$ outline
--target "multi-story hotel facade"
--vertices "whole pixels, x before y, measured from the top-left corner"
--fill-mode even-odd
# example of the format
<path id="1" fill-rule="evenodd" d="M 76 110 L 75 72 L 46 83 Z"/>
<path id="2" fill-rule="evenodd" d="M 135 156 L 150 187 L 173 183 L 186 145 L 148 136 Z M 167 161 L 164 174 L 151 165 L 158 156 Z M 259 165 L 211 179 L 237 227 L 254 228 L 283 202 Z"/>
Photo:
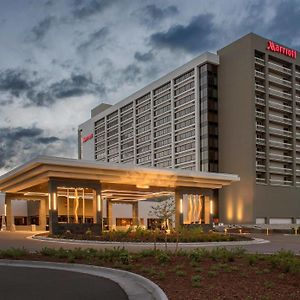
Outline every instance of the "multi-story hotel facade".
<path id="1" fill-rule="evenodd" d="M 102 103 L 91 111 L 91 118 L 78 127 L 79 159 L 92 160 L 161 168 L 175 168 L 206 172 L 225 172 L 239 175 L 241 180 L 216 192 L 214 197 L 218 199 L 215 206 L 215 214 L 223 223 L 286 223 L 300 223 L 300 61 L 296 51 L 251 33 L 214 53 L 203 54 L 112 106 Z"/>

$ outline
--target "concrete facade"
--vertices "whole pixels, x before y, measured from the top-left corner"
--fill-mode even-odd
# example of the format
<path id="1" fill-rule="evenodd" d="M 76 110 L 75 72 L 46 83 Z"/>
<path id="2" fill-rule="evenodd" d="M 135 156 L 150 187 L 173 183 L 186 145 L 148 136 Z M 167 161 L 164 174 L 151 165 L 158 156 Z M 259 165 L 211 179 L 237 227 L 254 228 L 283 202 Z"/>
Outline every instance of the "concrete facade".
<path id="1" fill-rule="evenodd" d="M 168 168 L 192 169 L 197 171 L 224 172 L 239 174 L 241 181 L 224 188 L 220 193 L 217 203 L 218 216 L 223 223 L 300 223 L 300 65 L 300 59 L 295 51 L 251 33 L 217 51 L 217 54 L 205 53 L 114 105 L 93 110 L 92 118 L 79 126 L 79 157 L 84 159 Z"/>
<path id="2" fill-rule="evenodd" d="M 288 223 L 300 222 L 300 153 L 299 126 L 300 114 L 300 58 L 293 58 L 286 55 L 268 50 L 268 40 L 254 34 L 249 34 L 244 37 L 218 51 L 220 62 L 218 70 L 219 87 L 219 167 L 221 172 L 234 172 L 240 175 L 242 181 L 220 191 L 220 218 L 227 223 Z"/>

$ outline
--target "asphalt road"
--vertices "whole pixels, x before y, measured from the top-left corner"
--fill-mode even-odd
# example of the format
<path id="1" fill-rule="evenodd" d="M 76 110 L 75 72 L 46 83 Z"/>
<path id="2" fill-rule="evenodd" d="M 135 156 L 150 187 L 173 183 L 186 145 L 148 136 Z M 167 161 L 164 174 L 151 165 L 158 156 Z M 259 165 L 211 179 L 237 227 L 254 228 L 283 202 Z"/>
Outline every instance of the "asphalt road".
<path id="1" fill-rule="evenodd" d="M 0 249 L 5 249 L 13 247 L 18 248 L 23 247 L 31 251 L 39 250 L 45 247 L 49 247 L 58 248 L 62 247 L 68 249 L 72 249 L 77 247 L 86 248 L 94 248 L 98 249 L 111 248 L 116 247 L 116 244 L 112 244 L 108 243 L 104 244 L 75 244 L 51 242 L 39 241 L 37 240 L 27 239 L 33 234 L 29 232 L 0 232 Z M 273 253 L 282 249 L 286 250 L 290 250 L 295 253 L 299 254 L 300 250 L 300 235 L 293 235 L 273 234 L 268 236 L 264 234 L 255 234 L 254 237 L 261 238 L 271 241 L 268 243 L 260 244 L 243 246 L 247 251 L 255 253 L 255 252 L 262 253 Z M 153 245 L 135 245 L 123 243 L 120 243 L 119 246 L 124 247 L 131 251 L 137 251 L 148 248 L 153 248 Z M 181 248 L 185 249 L 192 249 L 198 246 L 187 246 Z M 176 246 L 172 245 L 168 245 L 168 249 L 172 250 Z M 227 246 L 227 248 L 231 248 L 234 246 Z M 162 245 L 159 247 L 164 248 L 164 246 Z M 211 248 L 210 246 L 205 248 Z"/>
<path id="2" fill-rule="evenodd" d="M 46 269 L 41 269 L 21 267 L 12 267 L 0 266 L 0 299 L 11 300 L 16 300 L 20 299 L 25 300 L 35 300 L 39 299 L 48 300 L 63 300 L 70 299 L 75 300 L 79 299 L 90 300 L 94 299 L 105 300 L 127 300 L 128 298 L 124 291 L 120 287 L 119 285 L 112 281 L 104 278 L 75 272 Z"/>

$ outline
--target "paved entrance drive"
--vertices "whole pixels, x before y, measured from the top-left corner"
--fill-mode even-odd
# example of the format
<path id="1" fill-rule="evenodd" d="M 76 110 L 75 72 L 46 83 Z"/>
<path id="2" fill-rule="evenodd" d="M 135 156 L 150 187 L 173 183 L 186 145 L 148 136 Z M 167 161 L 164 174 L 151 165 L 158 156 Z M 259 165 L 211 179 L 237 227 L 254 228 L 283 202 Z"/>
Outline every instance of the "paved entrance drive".
<path id="1" fill-rule="evenodd" d="M 86 243 L 68 243 L 67 241 L 57 242 L 49 242 L 30 239 L 28 238 L 34 233 L 26 232 L 0 232 L 0 249 L 5 249 L 13 247 L 18 248 L 24 248 L 30 251 L 40 250 L 45 247 L 58 248 L 62 247 L 66 249 L 72 249 L 80 247 L 83 248 L 91 248 L 100 249 L 109 248 L 111 249 L 117 246 L 124 247 L 130 251 L 139 251 L 148 248 L 153 250 L 153 244 L 141 244 L 119 243 L 118 245 L 108 242 L 104 244 Z M 300 252 L 300 235 L 293 235 L 273 234 L 268 236 L 265 234 L 256 234 L 251 236 L 271 241 L 269 243 L 255 244 L 254 245 L 240 246 L 250 252 L 255 253 L 255 252 L 262 253 L 273 253 L 282 249 L 286 250 L 290 250 L 297 254 Z M 197 245 L 181 246 L 182 249 L 189 249 L 198 248 L 199 244 Z M 169 244 L 168 249 L 173 250 L 175 249 L 175 245 Z M 205 248 L 211 249 L 214 246 L 205 246 Z M 231 248 L 236 246 L 226 246 L 226 248 Z M 163 243 L 160 247 L 164 249 Z"/>
<path id="2" fill-rule="evenodd" d="M 30 300 L 34 299 L 53 300 L 79 299 L 90 300 L 94 299 L 111 300 L 127 300 L 128 298 L 124 291 L 120 287 L 120 286 L 111 280 L 86 274 L 67 271 L 33 268 L 20 267 L 0 266 L 0 299 L 11 300 L 19 299 Z"/>

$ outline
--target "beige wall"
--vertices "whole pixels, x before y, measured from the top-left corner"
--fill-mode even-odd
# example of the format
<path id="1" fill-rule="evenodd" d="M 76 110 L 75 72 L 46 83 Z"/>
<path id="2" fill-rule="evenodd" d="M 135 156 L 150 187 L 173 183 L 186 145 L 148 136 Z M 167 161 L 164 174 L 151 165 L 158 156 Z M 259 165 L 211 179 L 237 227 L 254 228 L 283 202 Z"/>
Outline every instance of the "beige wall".
<path id="1" fill-rule="evenodd" d="M 254 93 L 253 60 L 252 39 L 249 35 L 236 42 L 218 51 L 220 57 L 220 61 L 218 77 L 219 107 L 219 171 L 236 174 L 240 175 L 241 181 L 233 184 L 220 190 L 219 203 L 220 218 L 222 222 L 231 223 L 246 223 L 253 222 L 253 196 L 255 181 L 255 116 Z"/>

